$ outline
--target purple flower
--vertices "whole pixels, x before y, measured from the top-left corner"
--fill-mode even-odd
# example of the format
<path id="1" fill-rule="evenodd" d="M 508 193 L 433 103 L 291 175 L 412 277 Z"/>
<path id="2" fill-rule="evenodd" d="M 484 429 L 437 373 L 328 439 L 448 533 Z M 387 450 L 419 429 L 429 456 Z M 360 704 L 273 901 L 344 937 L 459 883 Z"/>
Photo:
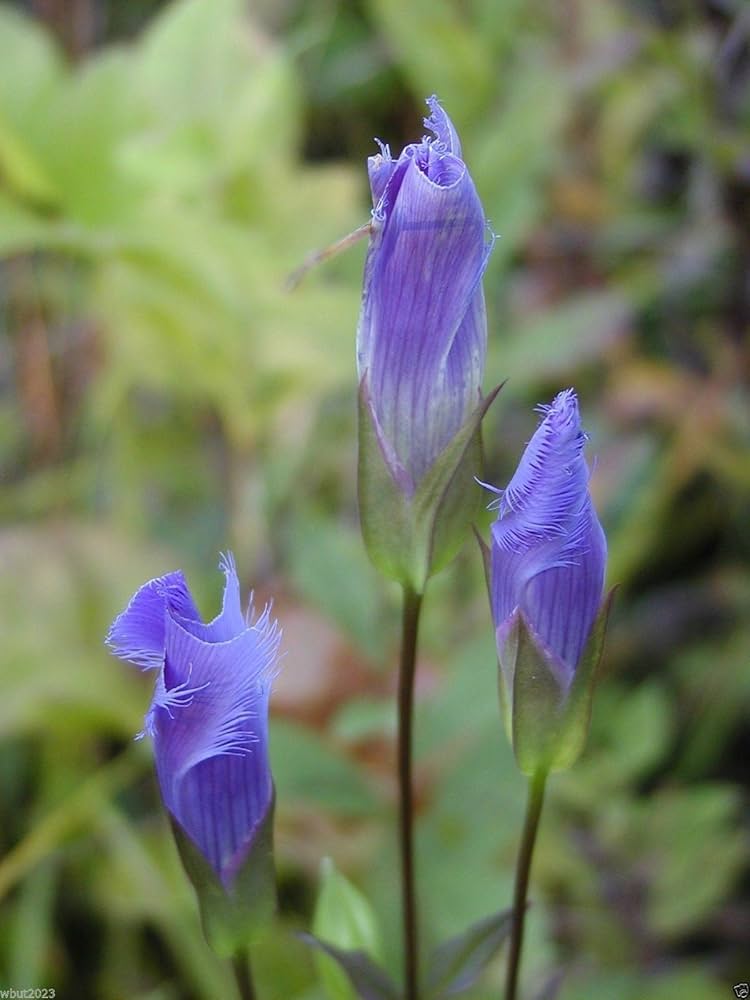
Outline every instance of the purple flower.
<path id="1" fill-rule="evenodd" d="M 589 472 L 583 453 L 586 436 L 581 429 L 577 397 L 572 388 L 559 393 L 550 405 L 538 407 L 544 417 L 529 443 L 511 481 L 492 506 L 498 507 L 498 517 L 492 527 L 490 597 L 501 664 L 511 693 L 514 665 L 508 662 L 506 643 L 519 613 L 541 649 L 562 690 L 568 691 L 602 601 L 606 556 L 606 541 L 588 491 Z"/>
<path id="2" fill-rule="evenodd" d="M 382 143 L 380 154 L 369 158 L 368 169 L 374 207 L 371 240 L 365 270 L 363 297 L 357 337 L 358 372 L 386 463 L 402 492 L 409 497 L 479 402 L 486 349 L 486 316 L 481 280 L 491 249 L 483 209 L 461 154 L 461 146 L 455 128 L 435 97 L 427 100 L 431 113 L 424 124 L 435 136 L 407 146 L 395 161 Z"/>
<path id="3" fill-rule="evenodd" d="M 230 554 L 220 561 L 226 579 L 221 614 L 204 625 L 180 570 L 149 581 L 137 591 L 124 611 L 113 622 L 106 641 L 115 654 L 145 670 L 157 670 L 154 696 L 146 718 L 145 730 L 153 739 L 157 774 L 163 799 L 170 813 L 209 863 L 226 890 L 230 889 L 252 846 L 256 835 L 273 805 L 273 786 L 268 757 L 268 703 L 281 634 L 267 607 L 257 619 L 250 608 L 243 614 L 235 562 Z"/>

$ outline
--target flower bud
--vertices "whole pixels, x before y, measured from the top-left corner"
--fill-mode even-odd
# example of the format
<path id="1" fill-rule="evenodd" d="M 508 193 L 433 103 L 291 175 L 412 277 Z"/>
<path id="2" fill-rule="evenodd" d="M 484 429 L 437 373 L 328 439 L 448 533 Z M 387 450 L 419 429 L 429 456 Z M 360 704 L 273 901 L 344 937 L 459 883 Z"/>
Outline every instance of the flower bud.
<path id="1" fill-rule="evenodd" d="M 233 559 L 227 555 L 221 564 L 226 580 L 221 613 L 207 625 L 202 622 L 182 573 L 174 572 L 144 584 L 113 623 L 106 641 L 114 653 L 145 670 L 156 669 L 155 689 L 144 730 L 153 740 L 156 769 L 163 800 L 172 819 L 176 838 L 187 871 L 198 892 L 206 933 L 220 952 L 230 954 L 246 941 L 248 931 L 273 907 L 273 865 L 270 847 L 274 792 L 268 756 L 268 700 L 281 636 L 267 609 L 257 618 L 241 609 L 239 584 Z"/>
<path id="2" fill-rule="evenodd" d="M 395 161 L 386 145 L 367 163 L 374 206 L 371 241 L 365 269 L 363 299 L 357 337 L 358 372 L 367 387 L 367 398 L 386 462 L 403 492 L 411 496 L 427 471 L 479 403 L 487 340 L 486 315 L 481 281 L 491 249 L 483 209 L 464 160 L 456 130 L 435 97 L 428 99 L 431 114 L 424 124 L 435 136 L 407 146 Z"/>
<path id="3" fill-rule="evenodd" d="M 435 136 L 407 146 L 395 161 L 386 145 L 367 164 L 374 207 L 357 339 L 357 355 L 360 384 L 360 507 L 365 543 L 375 564 L 386 574 L 420 591 L 429 575 L 454 556 L 476 511 L 470 479 L 479 469 L 479 424 L 484 411 L 481 388 L 486 350 L 487 330 L 482 278 L 492 245 L 480 200 L 462 156 L 457 132 L 435 97 L 428 100 L 431 113 L 424 123 Z"/>
<path id="4" fill-rule="evenodd" d="M 560 393 L 549 406 L 539 407 L 543 417 L 506 489 L 498 492 L 498 517 L 492 527 L 490 558 L 490 595 L 501 673 L 501 688 L 505 717 L 519 762 L 524 770 L 568 766 L 583 747 L 595 667 L 600 655 L 605 617 L 594 627 L 601 609 L 606 559 L 606 540 L 588 492 L 589 472 L 583 453 L 586 436 L 581 429 L 576 393 L 571 388 Z"/>

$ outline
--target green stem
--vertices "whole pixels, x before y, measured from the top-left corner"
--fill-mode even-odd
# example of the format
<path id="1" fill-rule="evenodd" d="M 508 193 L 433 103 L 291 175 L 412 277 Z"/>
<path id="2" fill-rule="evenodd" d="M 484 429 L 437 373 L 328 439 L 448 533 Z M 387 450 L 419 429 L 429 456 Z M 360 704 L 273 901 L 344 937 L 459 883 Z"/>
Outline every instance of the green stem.
<path id="1" fill-rule="evenodd" d="M 412 769 L 412 725 L 417 642 L 422 595 L 405 586 L 403 600 L 402 639 L 399 675 L 398 707 L 399 840 L 401 863 L 405 1000 L 418 1000 L 418 949 L 417 906 L 414 871 L 413 831 L 414 821 Z"/>
<path id="2" fill-rule="evenodd" d="M 505 1000 L 516 1000 L 518 979 L 522 949 L 529 877 L 539 821 L 543 805 L 547 771 L 541 770 L 536 772 L 530 780 L 525 821 L 517 863 L 513 908 L 513 918 L 507 972 Z"/>
<path id="3" fill-rule="evenodd" d="M 242 949 L 235 954 L 232 960 L 232 965 L 237 985 L 240 1000 L 256 1000 L 256 996 L 249 957 L 249 953 L 247 949 Z"/>

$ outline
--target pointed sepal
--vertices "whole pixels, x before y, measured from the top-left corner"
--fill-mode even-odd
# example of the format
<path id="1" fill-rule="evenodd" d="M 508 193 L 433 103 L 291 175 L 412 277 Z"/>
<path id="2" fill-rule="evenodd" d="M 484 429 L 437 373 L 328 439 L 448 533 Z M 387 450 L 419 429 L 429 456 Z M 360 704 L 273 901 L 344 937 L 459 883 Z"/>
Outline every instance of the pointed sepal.
<path id="1" fill-rule="evenodd" d="M 509 717 L 513 748 L 519 768 L 524 774 L 531 775 L 568 769 L 577 760 L 584 748 L 587 736 L 593 695 L 613 593 L 604 600 L 593 624 L 585 647 L 572 679 L 568 679 L 564 665 L 542 642 L 530 626 L 521 612 L 516 612 L 507 630 L 500 653 L 501 695 L 504 717 Z"/>
<path id="2" fill-rule="evenodd" d="M 273 850 L 273 824 L 274 800 L 255 832 L 252 845 L 232 884 L 228 889 L 224 887 L 203 855 L 177 821 L 170 817 L 173 832 L 183 866 L 196 891 L 204 934 L 210 946 L 220 957 L 232 957 L 248 946 L 270 922 L 275 912 L 277 900 Z"/>
<path id="3" fill-rule="evenodd" d="M 483 399 L 447 445 L 415 488 L 404 469 L 393 458 L 388 462 L 369 400 L 366 376 L 362 380 L 359 397 L 359 446 L 358 479 L 360 519 L 365 546 L 372 562 L 382 574 L 421 594 L 429 577 L 444 567 L 455 557 L 482 501 L 473 478 L 481 471 L 482 452 L 480 428 L 482 420 L 502 386 L 497 387 Z"/>
<path id="4" fill-rule="evenodd" d="M 432 1000 L 446 1000 L 469 989 L 497 953 L 510 933 L 512 925 L 512 910 L 508 909 L 485 918 L 473 924 L 464 932 L 446 941 L 435 949 L 430 960 L 427 978 L 427 996 Z"/>
<path id="5" fill-rule="evenodd" d="M 411 541 L 413 533 L 407 481 L 399 476 L 399 471 L 390 467 L 384 456 L 369 397 L 366 377 L 360 382 L 358 409 L 358 499 L 361 529 L 366 549 L 373 565 L 385 576 L 408 586 L 413 574 L 411 550 Z"/>
<path id="6" fill-rule="evenodd" d="M 552 771 L 567 770 L 577 761 L 584 749 L 588 735 L 594 691 L 598 680 L 608 622 L 616 591 L 614 587 L 606 596 L 592 626 L 588 639 L 575 673 L 567 698 L 560 739 L 552 765 Z"/>

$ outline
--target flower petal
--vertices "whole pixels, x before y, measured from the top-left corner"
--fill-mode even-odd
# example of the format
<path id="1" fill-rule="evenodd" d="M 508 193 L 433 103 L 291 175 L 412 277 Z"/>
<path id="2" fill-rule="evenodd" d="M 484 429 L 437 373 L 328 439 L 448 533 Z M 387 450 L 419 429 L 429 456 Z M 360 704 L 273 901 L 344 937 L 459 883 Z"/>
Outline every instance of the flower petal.
<path id="1" fill-rule="evenodd" d="M 398 162 L 393 160 L 387 145 L 381 144 L 381 152 L 368 158 L 367 165 L 372 198 L 373 208 L 377 208 Z"/>
<path id="2" fill-rule="evenodd" d="M 564 663 L 571 679 L 601 602 L 606 560 L 606 541 L 592 505 L 588 489 L 589 472 L 583 454 L 586 435 L 581 431 L 577 400 L 572 389 L 560 393 L 549 407 L 540 408 L 545 416 L 523 454 L 517 470 L 499 502 L 499 516 L 492 529 L 491 599 L 493 616 L 498 632 L 518 609 L 542 643 Z"/>
<path id="3" fill-rule="evenodd" d="M 517 469 L 504 493 L 500 507 L 500 517 L 493 530 L 493 537 L 499 546 L 507 551 L 522 551 L 533 545 L 564 534 L 570 536 L 569 519 L 581 505 L 587 493 L 589 474 L 583 455 L 586 436 L 581 429 L 577 399 L 572 389 L 559 393 L 551 406 L 539 408 L 545 415 L 525 450 Z"/>
<path id="4" fill-rule="evenodd" d="M 574 562 L 565 564 L 558 563 L 532 577 L 528 582 L 521 596 L 520 606 L 542 640 L 569 668 L 571 677 L 579 661 L 601 602 L 606 558 L 606 544 L 602 529 L 591 510 L 585 516 L 587 526 Z"/>
<path id="5" fill-rule="evenodd" d="M 266 611 L 258 621 L 228 641 L 206 642 L 187 630 L 182 622 L 168 615 L 166 626 L 166 661 L 163 690 L 158 689 L 149 716 L 149 729 L 153 735 L 157 769 L 164 802 L 225 883 L 231 879 L 239 855 L 243 856 L 270 802 L 272 787 L 267 755 L 267 715 L 272 671 L 278 655 L 280 632 Z M 233 568 L 227 563 L 228 578 Z"/>
<path id="6" fill-rule="evenodd" d="M 255 835 L 272 802 L 273 790 L 267 747 L 267 738 L 263 737 L 244 755 L 221 755 L 205 759 L 190 769 L 176 786 L 174 799 L 166 804 L 179 823 L 210 864 L 226 888 L 230 888 L 254 840 Z M 163 779 L 157 756 L 157 769 L 162 788 L 169 775 Z"/>
<path id="7" fill-rule="evenodd" d="M 200 617 L 181 571 L 176 571 L 148 581 L 134 594 L 125 610 L 114 620 L 105 641 L 115 655 L 146 670 L 161 667 L 164 661 L 165 639 L 165 619 L 168 607 L 185 622 L 200 622 Z"/>
<path id="8" fill-rule="evenodd" d="M 248 624 L 242 611 L 239 582 L 234 558 L 231 553 L 222 555 L 219 566 L 225 576 L 225 585 L 221 612 L 209 623 L 205 624 L 198 618 L 185 618 L 177 612 L 175 616 L 186 630 L 198 638 L 208 642 L 222 642 L 233 638 L 246 629 Z"/>
<path id="9" fill-rule="evenodd" d="M 436 96 L 432 95 L 426 102 L 430 109 L 430 116 L 424 119 L 425 127 L 432 131 L 440 144 L 444 146 L 446 150 L 460 158 L 462 151 L 459 137 L 451 120 L 440 104 Z"/>
<path id="10" fill-rule="evenodd" d="M 379 423 L 397 456 L 417 483 L 477 403 L 486 346 L 486 323 L 480 285 L 488 255 L 483 211 L 472 181 L 463 163 L 450 153 L 440 155 L 429 145 L 418 153 L 403 153 L 383 195 L 385 218 L 378 226 L 377 218 L 366 265 L 364 297 L 358 333 L 358 359 L 360 379 L 366 370 Z M 469 365 L 458 370 L 458 360 L 469 360 Z M 442 417 L 436 427 L 434 420 L 437 412 Z"/>

